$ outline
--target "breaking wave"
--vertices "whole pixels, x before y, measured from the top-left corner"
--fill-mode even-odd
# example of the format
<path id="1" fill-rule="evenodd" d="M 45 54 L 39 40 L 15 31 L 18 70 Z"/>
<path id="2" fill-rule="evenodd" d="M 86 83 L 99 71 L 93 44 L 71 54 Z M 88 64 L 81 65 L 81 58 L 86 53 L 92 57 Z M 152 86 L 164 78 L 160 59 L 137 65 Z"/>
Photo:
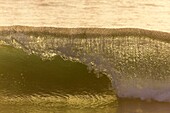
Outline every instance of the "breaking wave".
<path id="1" fill-rule="evenodd" d="M 14 26 L 12 27 L 0 27 L 0 40 L 1 46 L 11 46 L 15 48 L 20 49 L 29 55 L 33 55 L 40 56 L 44 61 L 49 60 L 55 62 L 55 58 L 59 56 L 66 60 L 65 63 L 68 61 L 77 62 L 86 65 L 89 71 L 95 73 L 99 77 L 104 74 L 110 79 L 112 88 L 115 90 L 117 96 L 122 97 L 134 98 L 147 99 L 152 99 L 160 101 L 170 101 L 170 34 L 168 33 L 156 31 L 152 31 L 140 29 L 131 29 L 127 28 L 123 29 L 85 28 L 53 28 L 31 27 Z"/>

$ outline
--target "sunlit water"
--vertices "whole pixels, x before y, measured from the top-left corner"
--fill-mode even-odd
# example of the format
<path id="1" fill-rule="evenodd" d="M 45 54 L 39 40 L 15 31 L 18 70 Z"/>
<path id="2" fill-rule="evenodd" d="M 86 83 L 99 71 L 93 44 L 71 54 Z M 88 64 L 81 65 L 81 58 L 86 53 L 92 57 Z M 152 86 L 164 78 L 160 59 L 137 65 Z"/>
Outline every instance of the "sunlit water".
<path id="1" fill-rule="evenodd" d="M 16 32 L 9 28 L 13 32 L 0 32 L 0 43 L 0 112 L 9 113 L 26 113 L 48 113 L 53 112 L 60 113 L 95 113 L 93 112 L 105 113 L 109 112 L 114 113 L 166 113 L 170 110 L 169 97 L 170 49 L 169 34 L 149 32 L 140 36 L 133 34 L 127 36 L 128 33 L 123 34 L 119 33 L 114 36 L 94 36 L 86 35 L 92 31 L 80 32 L 80 35 L 71 38 L 61 31 L 55 34 L 51 28 L 49 33 L 33 32 L 23 32 L 25 28 L 21 28 L 21 32 Z M 84 0 L 80 1 L 74 0 L 66 0 L 62 1 L 56 0 L 5 0 L 7 1 L 0 0 L 0 26 L 6 26 L 17 25 L 57 27 L 75 28 L 79 27 L 98 28 L 122 28 L 127 27 L 149 29 L 170 32 L 170 1 L 166 0 L 138 0 L 134 1 L 130 0 L 98 0 Z M 74 29 L 68 33 L 75 34 Z M 141 32 L 133 29 L 137 34 Z M 104 30 L 98 31 L 105 34 Z M 165 101 L 164 103 L 157 101 Z M 121 97 L 126 97 L 125 99 Z M 146 101 L 141 101 L 141 99 Z"/>
<path id="2" fill-rule="evenodd" d="M 41 26 L 45 26 L 68 27 L 111 27 L 109 28 L 118 27 L 132 27 L 137 28 L 135 27 L 143 28 L 167 31 L 170 32 L 170 6 L 169 8 L 170 0 L 80 0 L 82 1 L 74 0 L 0 0 L 0 25 L 18 25 Z"/>
<path id="3" fill-rule="evenodd" d="M 0 94 L 2 108 L 5 109 L 9 106 L 13 108 L 9 110 L 19 108 L 20 112 L 30 110 L 30 112 L 41 112 L 45 110 L 52 111 L 58 111 L 65 112 L 65 110 L 74 110 L 70 112 L 93 112 L 97 109 L 98 112 L 109 111 L 120 113 L 125 110 L 122 106 L 127 107 L 126 109 L 129 109 L 129 113 L 135 110 L 142 112 L 144 112 L 151 109 L 142 110 L 141 106 L 147 107 L 143 104 L 148 104 L 148 106 L 157 105 L 165 106 L 166 110 L 169 104 L 158 103 L 161 102 L 170 102 L 169 92 L 170 54 L 169 33 L 136 29 L 74 29 L 42 28 L 14 26 L 15 27 L 0 27 L 0 43 L 1 47 L 0 57 L 1 61 L 0 66 L 1 71 Z M 137 100 L 132 100 L 136 98 L 144 100 L 144 102 Z M 129 103 L 135 103 L 131 106 L 125 104 Z M 133 107 L 137 102 L 140 106 Z M 122 99 L 120 98 L 131 98 L 130 100 Z M 155 100 L 159 102 L 154 102 Z"/>

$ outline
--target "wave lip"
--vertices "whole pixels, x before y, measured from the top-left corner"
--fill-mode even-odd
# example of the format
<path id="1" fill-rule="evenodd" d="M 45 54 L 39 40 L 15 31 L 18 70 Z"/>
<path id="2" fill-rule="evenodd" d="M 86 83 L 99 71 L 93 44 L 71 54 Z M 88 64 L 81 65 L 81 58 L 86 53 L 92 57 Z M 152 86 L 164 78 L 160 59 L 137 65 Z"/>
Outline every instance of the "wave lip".
<path id="1" fill-rule="evenodd" d="M 89 70 L 94 70 L 96 74 L 103 73 L 107 74 L 110 79 L 111 79 L 113 88 L 117 90 L 117 95 L 121 97 L 131 97 L 145 99 L 152 99 L 160 101 L 170 101 L 169 93 L 170 67 L 170 34 L 168 33 L 157 31 L 152 31 L 140 29 L 134 29 L 130 28 L 118 29 L 92 28 L 56 28 L 30 27 L 15 26 L 11 27 L 0 27 L 0 37 L 2 44 L 9 45 L 18 48 L 20 48 L 29 54 L 34 54 L 39 55 L 43 58 L 49 59 L 57 55 L 61 56 L 65 59 L 82 63 L 88 66 Z"/>

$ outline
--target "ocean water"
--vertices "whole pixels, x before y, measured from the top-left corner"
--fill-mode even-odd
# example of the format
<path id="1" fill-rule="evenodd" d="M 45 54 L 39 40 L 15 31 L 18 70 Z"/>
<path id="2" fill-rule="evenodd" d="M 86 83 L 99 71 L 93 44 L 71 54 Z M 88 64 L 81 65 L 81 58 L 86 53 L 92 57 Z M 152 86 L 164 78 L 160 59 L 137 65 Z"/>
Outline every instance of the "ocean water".
<path id="1" fill-rule="evenodd" d="M 0 57 L 1 61 L 0 65 L 1 69 L 0 96 L 1 100 L 0 102 L 2 109 L 6 112 L 58 112 L 113 112 L 118 113 L 125 112 L 129 113 L 134 111 L 144 112 L 151 109 L 155 106 L 159 105 L 158 110 L 165 106 L 165 109 L 169 109 L 169 103 L 170 99 L 169 95 L 170 55 L 170 39 L 169 41 L 170 34 L 165 32 L 144 30 L 142 29 L 132 29 L 126 28 L 122 29 L 90 28 L 51 28 L 33 27 L 11 26 L 9 27 L 1 27 L 0 30 L 0 52 Z M 151 108 L 144 109 L 149 105 Z M 129 106 L 129 102 L 134 104 Z M 135 105 L 139 103 L 139 107 Z M 167 102 L 166 104 L 160 102 Z M 165 111 L 160 110 L 161 113 Z"/>
<path id="2" fill-rule="evenodd" d="M 170 46 L 169 19 L 170 9 L 168 0 L 158 0 L 154 1 L 138 0 L 134 1 L 130 0 L 125 0 L 121 1 L 117 0 L 84 0 L 80 1 L 74 0 L 65 1 L 51 0 L 12 0 L 4 1 L 0 0 L 0 91 L 0 112 L 5 113 L 95 113 L 109 113 L 168 113 L 170 104 Z"/>
<path id="3" fill-rule="evenodd" d="M 50 26 L 71 28 L 80 27 L 93 27 L 111 28 L 115 27 L 119 28 L 126 27 L 141 28 L 158 30 L 165 31 L 169 32 L 170 28 L 169 29 L 170 21 L 169 23 L 170 17 L 170 10 L 169 6 L 170 2 L 169 0 L 115 0 L 80 0 L 82 1 L 74 0 L 18 0 L 0 0 L 0 26 L 12 25 L 16 25 L 39 26 Z"/>

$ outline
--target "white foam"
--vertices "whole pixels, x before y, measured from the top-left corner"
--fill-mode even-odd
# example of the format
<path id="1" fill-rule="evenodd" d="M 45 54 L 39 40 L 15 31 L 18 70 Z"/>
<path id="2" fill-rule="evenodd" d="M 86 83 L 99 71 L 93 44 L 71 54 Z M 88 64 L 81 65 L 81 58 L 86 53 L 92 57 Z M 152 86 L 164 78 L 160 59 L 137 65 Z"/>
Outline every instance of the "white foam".
<path id="1" fill-rule="evenodd" d="M 145 99 L 152 99 L 160 101 L 170 101 L 170 48 L 170 43 L 161 41 L 144 36 L 114 36 L 105 37 L 101 36 L 95 37 L 72 37 L 50 36 L 38 37 L 33 34 L 28 35 L 20 33 L 13 33 L 4 40 L 8 44 L 15 46 L 13 47 L 21 48 L 30 54 L 36 54 L 40 55 L 44 58 L 50 58 L 56 55 L 60 55 L 68 60 L 77 61 L 83 63 L 88 66 L 89 70 L 95 70 L 96 74 L 102 72 L 107 74 L 113 83 L 113 88 L 115 88 L 118 96 L 123 97 L 131 97 Z"/>
<path id="2" fill-rule="evenodd" d="M 119 84 L 116 88 L 117 88 L 117 94 L 121 97 L 128 97 L 139 98 L 143 100 L 149 100 L 151 99 L 159 101 L 163 101 L 170 102 L 170 84 L 169 80 L 162 81 L 156 80 L 137 79 L 133 78 L 135 79 L 131 79 L 121 80 Z"/>

